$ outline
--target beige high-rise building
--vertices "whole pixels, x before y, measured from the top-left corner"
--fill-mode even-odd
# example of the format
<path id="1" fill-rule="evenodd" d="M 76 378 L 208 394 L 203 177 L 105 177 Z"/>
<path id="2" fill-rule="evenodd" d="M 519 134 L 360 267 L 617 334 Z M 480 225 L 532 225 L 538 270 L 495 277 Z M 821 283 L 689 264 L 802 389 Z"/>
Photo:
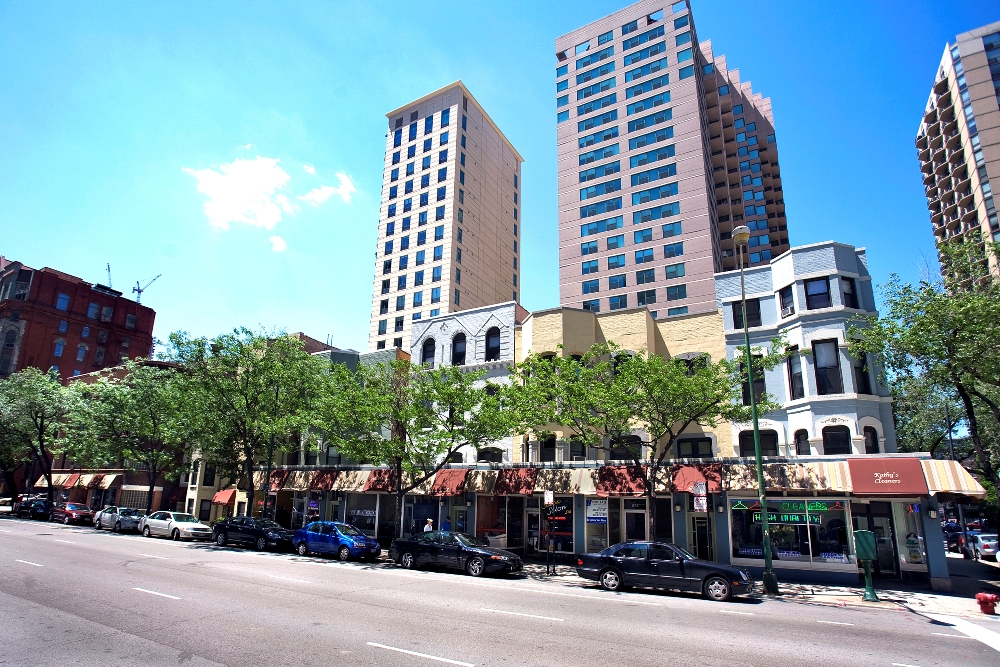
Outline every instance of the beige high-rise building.
<path id="1" fill-rule="evenodd" d="M 409 350 L 412 323 L 430 317 L 508 301 L 520 302 L 521 165 L 524 160 L 460 80 L 386 114 L 388 127 L 368 350 L 395 348 Z"/>
<path id="2" fill-rule="evenodd" d="M 687 1 L 643 0 L 556 39 L 556 90 L 560 304 L 600 312 L 645 305 L 655 319 L 716 310 L 714 273 L 738 267 L 731 234 L 734 226 L 747 225 L 752 231 L 748 261 L 752 265 L 763 265 L 790 248 L 771 105 L 706 41 L 701 42 Z"/>
<path id="3" fill-rule="evenodd" d="M 971 230 L 981 230 L 984 238 L 1000 239 L 1000 228 L 990 182 L 1000 183 L 1000 32 L 1000 22 L 996 22 L 959 35 L 954 43 L 946 45 L 916 139 L 916 144 L 934 235 L 939 241 Z"/>

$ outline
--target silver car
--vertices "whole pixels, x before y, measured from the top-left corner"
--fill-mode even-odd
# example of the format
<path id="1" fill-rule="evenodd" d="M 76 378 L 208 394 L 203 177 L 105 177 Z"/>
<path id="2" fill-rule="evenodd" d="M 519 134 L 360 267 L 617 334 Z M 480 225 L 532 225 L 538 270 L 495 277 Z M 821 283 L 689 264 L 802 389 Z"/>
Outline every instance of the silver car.
<path id="1" fill-rule="evenodd" d="M 976 557 L 983 558 L 991 558 L 996 559 L 998 554 L 998 533 L 989 534 L 985 533 L 981 533 L 974 536 L 970 537 L 971 544 L 975 551 Z"/>
<path id="2" fill-rule="evenodd" d="M 139 522 L 143 515 L 141 511 L 131 508 L 111 506 L 105 508 L 95 516 L 94 524 L 96 529 L 100 530 L 107 528 L 117 532 L 138 530 Z"/>
<path id="3" fill-rule="evenodd" d="M 174 540 L 186 539 L 197 540 L 212 540 L 212 531 L 210 527 L 201 523 L 197 518 L 190 514 L 179 512 L 160 511 L 141 518 L 138 525 L 140 532 L 146 537 L 157 535 L 168 536 Z"/>

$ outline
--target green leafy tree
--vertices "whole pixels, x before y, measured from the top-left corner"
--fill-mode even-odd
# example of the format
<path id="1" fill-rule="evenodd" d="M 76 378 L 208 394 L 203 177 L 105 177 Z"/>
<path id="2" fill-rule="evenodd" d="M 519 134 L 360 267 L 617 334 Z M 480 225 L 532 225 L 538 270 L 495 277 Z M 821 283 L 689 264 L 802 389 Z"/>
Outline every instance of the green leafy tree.
<path id="1" fill-rule="evenodd" d="M 66 444 L 74 459 L 98 467 L 124 466 L 128 469 L 145 474 L 147 483 L 145 510 L 151 513 L 155 486 L 159 477 L 174 478 L 184 466 L 184 458 L 191 435 L 189 416 L 194 408 L 175 369 L 131 360 L 126 363 L 123 377 L 106 376 L 94 384 L 74 383 L 69 387 L 80 397 L 68 421 Z"/>
<path id="2" fill-rule="evenodd" d="M 395 496 L 394 535 L 402 534 L 404 497 L 439 471 L 463 446 L 479 450 L 510 434 L 511 428 L 505 411 L 501 410 L 498 395 L 482 380 L 483 372 L 464 372 L 461 367 L 449 366 L 433 369 L 414 365 L 404 359 L 385 364 L 361 365 L 354 372 L 341 364 L 334 367 L 320 401 L 314 426 L 344 455 L 359 462 L 388 467 L 392 472 L 390 476 L 391 493 Z"/>
<path id="3" fill-rule="evenodd" d="M 248 507 L 254 508 L 253 467 L 267 455 L 270 443 L 276 441 L 281 449 L 287 447 L 291 435 L 304 429 L 313 421 L 312 412 L 330 363 L 307 353 L 298 338 L 288 335 L 268 335 L 240 328 L 212 339 L 194 338 L 183 332 L 175 332 L 169 336 L 170 346 L 165 358 L 181 365 L 184 369 L 176 378 L 190 397 L 189 423 L 200 454 L 247 492 Z"/>
<path id="4" fill-rule="evenodd" d="M 4 382 L 0 382 L 0 469 L 7 491 L 15 495 L 21 491 L 17 482 L 17 475 L 31 459 L 31 455 L 33 450 L 29 431 L 25 428 L 26 424 L 19 413 L 15 409 L 13 397 L 9 395 L 14 386 Z"/>
<path id="5" fill-rule="evenodd" d="M 936 458 L 950 458 L 947 434 L 949 426 L 953 429 L 962 429 L 965 425 L 963 405 L 955 394 L 932 382 L 924 375 L 899 375 L 889 380 L 889 387 L 893 400 L 893 414 L 898 450 L 902 452 L 927 452 Z M 953 437 L 955 448 L 955 458 L 960 461 L 975 455 L 966 438 Z"/>

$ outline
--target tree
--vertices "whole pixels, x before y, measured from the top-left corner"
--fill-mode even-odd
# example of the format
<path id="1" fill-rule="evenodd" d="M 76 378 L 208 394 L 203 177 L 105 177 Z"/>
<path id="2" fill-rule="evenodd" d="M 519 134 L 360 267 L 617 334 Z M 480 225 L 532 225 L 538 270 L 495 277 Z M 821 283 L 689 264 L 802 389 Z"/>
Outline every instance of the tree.
<path id="1" fill-rule="evenodd" d="M 25 437 L 30 450 L 29 458 L 33 469 L 31 477 L 34 478 L 34 467 L 40 468 L 47 482 L 47 497 L 50 502 L 53 496 L 52 479 L 52 460 L 63 421 L 72 408 L 76 399 L 59 381 L 58 374 L 53 371 L 45 373 L 35 368 L 28 368 L 11 375 L 3 382 L 4 400 L 8 403 L 10 425 L 22 435 L 13 437 Z M 27 479 L 26 487 L 33 489 L 34 479 Z"/>
<path id="2" fill-rule="evenodd" d="M 212 339 L 192 338 L 183 331 L 169 335 L 170 349 L 164 358 L 182 365 L 183 371 L 176 376 L 184 391 L 190 395 L 190 425 L 202 455 L 247 491 L 248 507 L 253 508 L 255 496 L 253 469 L 257 461 L 264 457 L 273 438 L 284 448 L 287 436 L 308 426 L 312 421 L 311 410 L 329 366 L 327 361 L 307 353 L 297 337 L 286 335 L 268 335 L 240 328 Z"/>
<path id="3" fill-rule="evenodd" d="M 6 487 L 14 496 L 20 492 L 17 481 L 17 473 L 24 468 L 27 462 L 31 459 L 32 447 L 30 433 L 25 427 L 25 423 L 14 409 L 14 403 L 9 391 L 15 386 L 4 382 L 0 382 L 0 472 Z"/>
<path id="4" fill-rule="evenodd" d="M 511 428 L 495 392 L 481 380 L 484 372 L 465 372 L 461 367 L 449 366 L 433 369 L 414 365 L 403 359 L 373 366 L 361 365 L 354 371 L 337 364 L 330 375 L 318 407 L 315 425 L 342 454 L 357 461 L 390 468 L 390 493 L 395 496 L 394 535 L 402 535 L 404 496 L 427 481 L 442 468 L 460 448 L 469 447 L 479 450 L 510 434 Z"/>
<path id="5" fill-rule="evenodd" d="M 113 466 L 118 462 L 127 468 L 145 473 L 147 482 L 146 513 L 151 512 L 156 481 L 160 476 L 171 477 L 182 468 L 191 432 L 189 417 L 193 406 L 174 368 L 148 365 L 141 361 L 126 361 L 124 378 L 106 377 L 93 384 L 73 383 L 70 388 L 80 396 L 68 421 L 67 444 L 76 459 L 98 467 Z"/>
<path id="6" fill-rule="evenodd" d="M 963 405 L 955 394 L 935 384 L 924 375 L 900 375 L 887 380 L 893 400 L 893 417 L 898 449 L 901 452 L 929 452 L 934 458 L 950 458 L 947 435 L 949 426 L 954 429 L 965 424 Z M 957 460 L 964 460 L 975 454 L 964 438 L 954 438 Z"/>

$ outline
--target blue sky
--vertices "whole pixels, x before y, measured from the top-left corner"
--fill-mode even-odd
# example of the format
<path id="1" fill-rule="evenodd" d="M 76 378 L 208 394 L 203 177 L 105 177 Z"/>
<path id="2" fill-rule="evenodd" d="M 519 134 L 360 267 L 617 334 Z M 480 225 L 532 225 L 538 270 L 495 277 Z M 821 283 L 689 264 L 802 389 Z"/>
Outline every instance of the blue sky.
<path id="1" fill-rule="evenodd" d="M 142 299 L 157 311 L 156 335 L 162 339 L 173 329 L 212 336 L 240 325 L 301 331 L 343 347 L 366 349 L 387 111 L 461 78 L 526 159 L 523 171 L 523 304 L 530 310 L 558 305 L 555 182 L 554 38 L 622 7 L 624 3 L 576 0 L 535 2 L 336 2 L 86 3 L 4 2 L 0 11 L 0 253 L 35 267 L 51 266 L 94 282 L 106 282 L 105 264 L 111 263 L 114 286 L 124 291 L 163 273 Z M 893 272 L 915 280 L 934 254 L 913 140 L 944 44 L 957 34 L 1000 18 L 996 2 L 715 2 L 692 0 L 697 31 L 773 104 L 792 245 L 832 239 L 865 247 L 877 283 Z"/>

